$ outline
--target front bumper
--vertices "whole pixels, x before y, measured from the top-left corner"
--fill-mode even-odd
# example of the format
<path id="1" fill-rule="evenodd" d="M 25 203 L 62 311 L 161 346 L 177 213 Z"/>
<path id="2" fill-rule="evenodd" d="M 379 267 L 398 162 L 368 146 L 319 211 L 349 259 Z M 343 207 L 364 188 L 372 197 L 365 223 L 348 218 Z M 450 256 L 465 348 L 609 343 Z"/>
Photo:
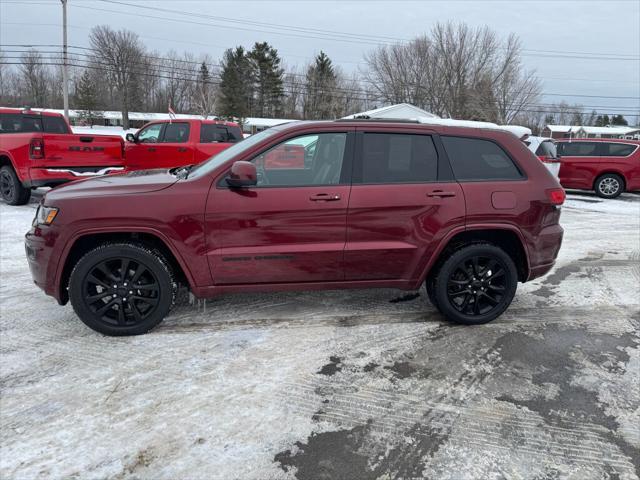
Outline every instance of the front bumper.
<path id="1" fill-rule="evenodd" d="M 31 275 L 34 283 L 48 295 L 54 297 L 60 304 L 64 303 L 55 284 L 55 273 L 57 266 L 57 257 L 54 253 L 53 244 L 55 241 L 55 233 L 46 231 L 40 227 L 34 226 L 25 236 L 25 251 Z"/>

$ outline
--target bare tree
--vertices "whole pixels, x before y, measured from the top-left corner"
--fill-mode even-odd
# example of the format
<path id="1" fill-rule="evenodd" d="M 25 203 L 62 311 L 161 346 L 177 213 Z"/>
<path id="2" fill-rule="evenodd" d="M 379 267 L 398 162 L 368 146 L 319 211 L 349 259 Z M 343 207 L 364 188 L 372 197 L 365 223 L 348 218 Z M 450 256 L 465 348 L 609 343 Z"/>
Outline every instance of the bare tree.
<path id="1" fill-rule="evenodd" d="M 365 73 L 369 82 L 386 103 L 408 102 L 442 116 L 458 118 L 469 118 L 507 122 L 536 101 L 540 91 L 540 85 L 534 74 L 523 72 L 520 60 L 520 47 L 517 38 L 512 35 L 504 43 L 488 28 L 472 28 L 464 24 L 436 24 L 429 35 L 419 37 L 407 43 L 380 47 L 364 57 L 369 67 Z"/>
<path id="2" fill-rule="evenodd" d="M 137 81 L 141 73 L 139 63 L 144 54 L 144 47 L 136 33 L 124 29 L 116 31 L 107 26 L 97 26 L 92 29 L 90 36 L 90 42 L 95 52 L 95 63 L 100 64 L 106 71 L 106 75 L 116 88 L 116 94 L 119 101 L 124 129 L 129 129 L 129 110 L 138 93 L 139 84 Z"/>
<path id="3" fill-rule="evenodd" d="M 21 55 L 20 74 L 24 87 L 24 94 L 23 98 L 28 102 L 30 106 L 47 107 L 48 97 L 48 89 L 50 74 L 45 63 L 45 59 L 42 54 L 32 48 Z"/>

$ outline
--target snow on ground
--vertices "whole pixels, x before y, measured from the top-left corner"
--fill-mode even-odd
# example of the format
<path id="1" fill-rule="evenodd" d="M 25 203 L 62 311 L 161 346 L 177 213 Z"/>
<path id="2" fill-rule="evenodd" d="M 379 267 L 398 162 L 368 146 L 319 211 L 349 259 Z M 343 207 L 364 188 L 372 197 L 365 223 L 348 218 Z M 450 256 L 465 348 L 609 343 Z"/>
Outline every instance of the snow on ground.
<path id="1" fill-rule="evenodd" d="M 125 139 L 128 133 L 134 134 L 139 130 L 133 128 L 125 130 L 121 127 L 115 126 L 95 126 L 91 127 L 87 126 L 71 126 L 73 134 L 102 135 L 109 135 L 120 136 Z"/>
<path id="2" fill-rule="evenodd" d="M 631 194 L 608 202 L 591 195 L 571 193 L 563 210 L 564 242 L 556 268 L 545 277 L 519 287 L 514 304 L 500 319 L 483 326 L 469 327 L 447 324 L 420 295 L 384 290 L 235 295 L 178 307 L 153 333 L 133 338 L 108 338 L 92 332 L 76 318 L 70 306 L 60 307 L 33 285 L 21 242 L 34 214 L 37 198 L 24 207 L 0 206 L 0 478 L 187 478 L 191 479 L 340 478 L 522 478 L 637 479 L 640 466 L 640 197 Z"/>

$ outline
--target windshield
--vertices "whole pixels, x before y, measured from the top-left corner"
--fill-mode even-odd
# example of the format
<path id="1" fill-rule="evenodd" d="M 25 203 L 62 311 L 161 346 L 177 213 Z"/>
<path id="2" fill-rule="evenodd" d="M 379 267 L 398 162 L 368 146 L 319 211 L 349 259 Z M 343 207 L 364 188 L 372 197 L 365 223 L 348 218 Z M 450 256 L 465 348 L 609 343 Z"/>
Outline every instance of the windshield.
<path id="1" fill-rule="evenodd" d="M 197 177 L 208 174 L 234 157 L 251 148 L 265 139 L 277 133 L 279 129 L 277 127 L 273 127 L 253 135 L 244 140 L 234 144 L 230 147 L 211 157 L 207 160 L 193 168 L 189 174 L 189 177 Z"/>

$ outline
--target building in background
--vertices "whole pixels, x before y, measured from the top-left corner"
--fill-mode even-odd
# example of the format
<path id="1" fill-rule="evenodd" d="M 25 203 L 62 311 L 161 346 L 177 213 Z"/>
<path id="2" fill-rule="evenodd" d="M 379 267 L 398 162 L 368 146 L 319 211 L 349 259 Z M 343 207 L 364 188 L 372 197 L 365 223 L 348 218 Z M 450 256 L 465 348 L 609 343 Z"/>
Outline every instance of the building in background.
<path id="1" fill-rule="evenodd" d="M 546 125 L 542 132 L 542 136 L 556 139 L 567 138 L 605 138 L 628 139 L 640 140 L 640 127 L 626 126 L 606 126 L 602 127 L 588 126 L 549 125 Z"/>

